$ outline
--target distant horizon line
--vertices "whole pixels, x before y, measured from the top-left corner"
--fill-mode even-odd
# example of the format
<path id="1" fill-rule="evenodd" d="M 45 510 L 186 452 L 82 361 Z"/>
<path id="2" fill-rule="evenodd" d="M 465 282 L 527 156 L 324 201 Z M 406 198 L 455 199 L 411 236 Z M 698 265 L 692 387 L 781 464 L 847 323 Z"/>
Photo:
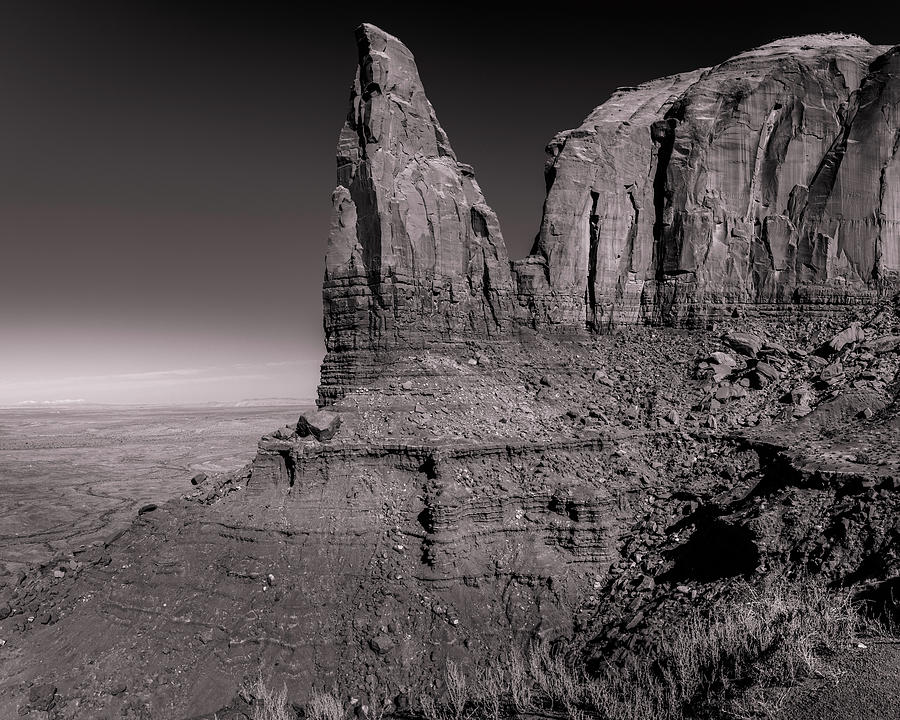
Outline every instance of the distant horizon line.
<path id="1" fill-rule="evenodd" d="M 315 404 L 315 397 L 304 398 L 284 397 L 272 396 L 274 397 L 248 398 L 232 401 L 219 400 L 184 402 L 125 402 L 119 403 L 90 401 L 86 399 L 70 399 L 37 401 L 27 400 L 16 403 L 0 403 L 0 410 L 21 410 L 78 407 L 205 407 L 209 406 L 230 407 L 257 407 L 290 405 L 294 404 L 301 405 Z"/>

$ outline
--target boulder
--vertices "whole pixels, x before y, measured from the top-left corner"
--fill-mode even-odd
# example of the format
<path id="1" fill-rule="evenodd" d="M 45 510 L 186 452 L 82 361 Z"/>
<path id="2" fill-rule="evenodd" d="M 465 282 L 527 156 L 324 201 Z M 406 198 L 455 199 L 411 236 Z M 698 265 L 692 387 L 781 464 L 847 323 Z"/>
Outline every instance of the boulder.
<path id="1" fill-rule="evenodd" d="M 746 332 L 731 332 L 723 336 L 722 341 L 737 352 L 751 358 L 755 358 L 762 347 L 763 341 L 760 337 L 754 334 Z"/>
<path id="2" fill-rule="evenodd" d="M 717 364 L 733 368 L 737 365 L 737 361 L 730 355 L 721 351 L 717 351 L 712 353 L 706 361 L 711 364 Z"/>
<path id="3" fill-rule="evenodd" d="M 723 352 L 713 352 L 701 367 L 708 367 L 712 372 L 714 382 L 720 382 L 730 375 L 736 366 L 736 360 L 731 356 Z"/>
<path id="4" fill-rule="evenodd" d="M 805 387 L 796 387 L 787 394 L 783 400 L 789 402 L 795 406 L 808 406 L 811 404 L 812 398 L 810 390 Z"/>
<path id="5" fill-rule="evenodd" d="M 714 399 L 720 402 L 724 402 L 739 396 L 736 387 L 728 384 L 723 384 L 716 389 L 714 395 Z"/>
<path id="6" fill-rule="evenodd" d="M 332 439 L 337 432 L 341 424 L 341 416 L 335 412 L 321 409 L 302 414 L 299 419 L 296 428 L 297 435 L 301 437 L 313 436 L 317 440 L 323 442 Z"/>
<path id="7" fill-rule="evenodd" d="M 769 355 L 775 355 L 788 356 L 789 354 L 788 350 L 781 344 L 775 341 L 769 340 L 764 341 L 760 352 Z"/>
<path id="8" fill-rule="evenodd" d="M 844 378 L 844 370 L 843 365 L 839 362 L 835 362 L 826 366 L 820 373 L 820 380 L 824 383 L 831 385 L 837 384 L 839 382 Z"/>
<path id="9" fill-rule="evenodd" d="M 50 684 L 38 684 L 31 687 L 28 694 L 29 703 L 32 710 L 43 712 L 49 712 L 55 704 L 56 700 L 57 688 Z"/>
<path id="10" fill-rule="evenodd" d="M 876 354 L 884 354 L 897 351 L 900 347 L 900 335 L 883 335 L 866 342 L 866 347 L 872 352 Z"/>
<path id="11" fill-rule="evenodd" d="M 839 352 L 849 345 L 857 342 L 861 342 L 865 340 L 865 334 L 859 322 L 854 322 L 848 327 L 844 329 L 833 337 L 827 344 L 830 351 L 834 353 Z"/>
<path id="12" fill-rule="evenodd" d="M 273 437 L 280 440 L 284 440 L 288 441 L 295 437 L 297 434 L 296 426 L 287 425 L 276 430 L 272 434 Z"/>
<path id="13" fill-rule="evenodd" d="M 771 365 L 765 362 L 758 362 L 753 370 L 750 374 L 750 378 L 751 386 L 759 389 L 767 386 L 781 379 L 781 373 Z"/>
<path id="14" fill-rule="evenodd" d="M 369 644 L 372 650 L 379 655 L 386 655 L 394 648 L 394 642 L 390 637 L 384 634 L 380 634 L 370 639 Z"/>

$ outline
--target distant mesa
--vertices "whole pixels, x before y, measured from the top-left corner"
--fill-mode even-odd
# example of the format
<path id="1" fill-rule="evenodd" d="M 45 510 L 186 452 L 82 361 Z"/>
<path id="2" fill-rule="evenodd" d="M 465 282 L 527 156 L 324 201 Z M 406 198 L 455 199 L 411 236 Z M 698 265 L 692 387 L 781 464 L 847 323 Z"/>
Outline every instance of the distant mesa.
<path id="1" fill-rule="evenodd" d="M 315 404 L 315 400 L 311 398 L 293 398 L 272 397 L 268 398 L 253 398 L 240 400 L 232 404 L 235 407 L 277 407 L 281 406 L 292 407 L 301 407 L 310 406 Z"/>

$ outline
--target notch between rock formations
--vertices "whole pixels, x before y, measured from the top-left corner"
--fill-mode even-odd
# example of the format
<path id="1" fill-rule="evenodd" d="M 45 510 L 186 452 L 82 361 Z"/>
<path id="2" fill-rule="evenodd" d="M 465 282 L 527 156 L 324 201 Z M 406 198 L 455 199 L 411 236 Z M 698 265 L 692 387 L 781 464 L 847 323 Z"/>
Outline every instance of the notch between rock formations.
<path id="1" fill-rule="evenodd" d="M 599 325 L 596 292 L 597 259 L 599 240 L 600 219 L 597 210 L 599 198 L 599 193 L 592 190 L 590 194 L 591 200 L 591 208 L 589 218 L 589 232 L 588 265 L 587 283 L 585 301 L 587 315 L 586 320 L 587 329 L 592 332 L 598 332 L 600 329 Z"/>

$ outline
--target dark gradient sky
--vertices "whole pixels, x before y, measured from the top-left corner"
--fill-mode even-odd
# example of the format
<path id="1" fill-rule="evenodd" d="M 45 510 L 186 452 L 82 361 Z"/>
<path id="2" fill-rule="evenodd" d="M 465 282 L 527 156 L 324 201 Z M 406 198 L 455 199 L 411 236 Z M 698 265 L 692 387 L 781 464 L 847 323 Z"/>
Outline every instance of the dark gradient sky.
<path id="1" fill-rule="evenodd" d="M 335 170 L 334 149 L 355 68 L 354 27 L 367 20 L 402 38 L 415 54 L 426 89 L 460 159 L 474 165 L 488 201 L 498 212 L 511 256 L 524 256 L 539 225 L 543 193 L 543 147 L 556 131 L 575 126 L 616 87 L 719 62 L 739 51 L 785 35 L 831 30 L 855 32 L 880 45 L 900 41 L 900 33 L 877 4 L 854 3 L 830 10 L 818 3 L 766 6 L 670 3 L 661 11 L 646 3 L 582 4 L 548 3 L 538 15 L 495 11 L 486 4 L 349 5 L 321 3 L 311 12 L 270 3 L 218 4 L 23 0 L 0 5 L 0 404 L 79 398 L 100 402 L 185 402 L 271 396 L 312 397 L 322 348 L 320 286 Z"/>

